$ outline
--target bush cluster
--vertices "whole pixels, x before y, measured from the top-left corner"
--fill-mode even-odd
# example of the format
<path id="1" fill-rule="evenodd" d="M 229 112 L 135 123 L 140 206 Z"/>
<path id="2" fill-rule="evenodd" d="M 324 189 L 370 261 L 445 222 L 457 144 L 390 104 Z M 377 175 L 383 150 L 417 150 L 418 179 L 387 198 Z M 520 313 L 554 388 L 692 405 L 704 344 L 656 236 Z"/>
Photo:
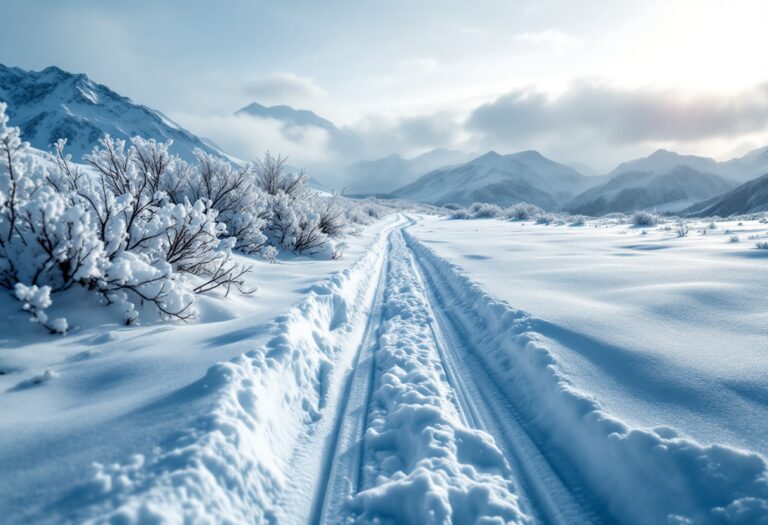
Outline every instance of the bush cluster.
<path id="1" fill-rule="evenodd" d="M 28 154 L 28 144 L 22 142 L 18 128 L 9 126 L 4 104 L 0 103 L 0 285 L 18 299 L 34 320 L 54 332 L 66 332 L 66 320 L 50 320 L 44 311 L 52 304 L 51 296 L 77 286 L 94 291 L 107 303 L 120 305 L 126 324 L 138 319 L 138 305 L 152 304 L 163 317 L 186 320 L 195 315 L 195 294 L 220 289 L 228 293 L 233 287 L 247 294 L 243 277 L 251 268 L 237 263 L 232 256 L 233 249 L 248 254 L 260 253 L 273 262 L 280 251 L 338 258 L 346 245 L 341 240 L 350 221 L 365 224 L 382 215 L 378 206 L 369 203 L 350 208 L 339 196 L 321 196 L 307 189 L 307 176 L 286 172 L 284 158 L 268 155 L 254 165 L 240 166 L 198 150 L 195 163 L 188 163 L 168 152 L 172 142 L 161 143 L 136 137 L 129 142 L 104 136 L 91 154 L 84 157 L 85 165 L 74 164 L 66 153 L 66 140 L 60 140 L 45 161 Z"/>

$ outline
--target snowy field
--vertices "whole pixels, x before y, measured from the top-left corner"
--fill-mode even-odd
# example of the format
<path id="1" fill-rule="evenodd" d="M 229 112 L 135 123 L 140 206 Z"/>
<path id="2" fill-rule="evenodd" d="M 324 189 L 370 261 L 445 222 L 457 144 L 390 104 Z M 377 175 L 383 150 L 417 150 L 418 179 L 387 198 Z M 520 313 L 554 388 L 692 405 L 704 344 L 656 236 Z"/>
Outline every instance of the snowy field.
<path id="1" fill-rule="evenodd" d="M 670 426 L 704 443 L 722 443 L 768 454 L 768 311 L 765 307 L 768 294 L 768 251 L 755 249 L 755 243 L 768 239 L 768 224 L 752 221 L 724 221 L 709 229 L 710 221 L 688 223 L 690 231 L 685 237 L 677 237 L 675 222 L 642 228 L 607 220 L 590 220 L 584 226 L 550 225 L 492 220 L 464 221 L 429 219 L 409 230 L 439 255 L 460 266 L 491 295 L 536 318 L 534 330 L 542 336 L 542 343 L 554 353 L 565 376 L 580 390 L 595 398 L 606 410 L 634 427 Z M 730 242 L 731 235 L 739 235 L 740 242 Z"/>
<path id="2" fill-rule="evenodd" d="M 643 229 L 602 219 L 577 226 L 485 220 L 456 220 L 393 213 L 361 231 L 340 261 L 291 258 L 274 265 L 257 259 L 248 284 L 259 289 L 251 296 L 200 298 L 201 320 L 189 324 L 148 321 L 136 328 L 110 324 L 87 299 L 58 302 L 48 313 L 68 316 L 71 331 L 65 336 L 47 335 L 11 302 L 4 303 L 0 371 L 0 508 L 7 523 L 455 523 L 734 523 L 764 523 L 768 517 L 768 483 L 766 479 L 768 376 L 766 251 L 753 246 L 768 236 L 768 225 L 755 221 L 690 224 L 690 232 L 682 238 L 664 225 Z"/>
<path id="3" fill-rule="evenodd" d="M 364 230 L 363 235 L 348 238 L 349 249 L 341 260 L 323 260 L 297 257 L 271 265 L 260 257 L 237 256 L 255 268 L 248 276 L 248 286 L 257 290 L 251 297 L 234 293 L 228 298 L 201 295 L 198 305 L 201 319 L 189 324 L 159 321 L 128 327 L 114 322 L 116 317 L 87 294 L 55 302 L 50 310 L 51 316 L 66 315 L 72 327 L 66 336 L 52 336 L 30 321 L 28 313 L 19 310 L 19 303 L 6 296 L 0 306 L 0 399 L 0 506 L 3 523 L 57 522 L 80 507 L 100 501 L 109 508 L 108 491 L 123 494 L 133 488 L 117 484 L 93 485 L 100 470 L 91 465 L 96 461 L 104 465 L 129 460 L 133 454 L 152 455 L 154 448 L 175 450 L 173 434 L 187 428 L 195 433 L 217 400 L 205 395 L 209 385 L 203 378 L 212 365 L 260 348 L 275 334 L 274 318 L 305 298 L 313 285 L 331 272 L 340 271 L 362 257 L 382 230 L 389 228 L 398 220 L 394 215 Z"/>

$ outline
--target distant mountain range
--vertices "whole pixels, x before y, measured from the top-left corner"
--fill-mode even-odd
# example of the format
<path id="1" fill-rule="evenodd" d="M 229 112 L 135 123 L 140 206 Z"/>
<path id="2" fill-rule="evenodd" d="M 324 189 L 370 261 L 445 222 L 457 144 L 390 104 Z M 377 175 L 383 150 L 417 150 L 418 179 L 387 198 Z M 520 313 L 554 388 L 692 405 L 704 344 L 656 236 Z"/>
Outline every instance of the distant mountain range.
<path id="1" fill-rule="evenodd" d="M 67 150 L 75 160 L 80 160 L 83 154 L 90 153 L 100 137 L 107 133 L 116 138 L 128 139 L 137 135 L 162 141 L 173 139 L 172 151 L 190 161 L 193 157 L 195 147 L 220 156 L 226 156 L 215 145 L 194 135 L 169 119 L 160 112 L 132 102 L 129 98 L 120 95 L 103 85 L 93 82 L 85 74 L 72 74 L 55 67 L 50 67 L 38 72 L 0 65 L 0 100 L 7 101 L 10 124 L 21 128 L 22 137 L 34 147 L 43 150 L 49 150 L 49 146 L 60 138 L 66 138 L 68 142 Z"/>
<path id="2" fill-rule="evenodd" d="M 631 172 L 645 172 L 659 175 L 667 173 L 677 166 L 687 166 L 699 172 L 715 174 L 734 181 L 743 182 L 768 173 L 768 147 L 764 147 L 748 153 L 742 157 L 733 159 L 723 162 L 718 162 L 711 158 L 689 155 L 682 155 L 661 148 L 647 157 L 623 163 L 609 173 L 609 177 Z"/>
<path id="3" fill-rule="evenodd" d="M 369 161 L 358 161 L 348 166 L 344 171 L 344 178 L 346 182 L 346 193 L 352 195 L 385 194 L 414 181 L 420 176 L 435 169 L 464 163 L 470 160 L 473 156 L 461 152 L 444 149 L 435 149 L 413 158 L 407 159 L 397 155 L 393 155 L 380 159 Z"/>
<path id="4" fill-rule="evenodd" d="M 396 197 L 434 204 L 469 204 L 473 202 L 489 202 L 506 206 L 523 201 L 548 209 L 555 209 L 579 192 L 589 186 L 588 178 L 580 175 L 574 168 L 549 160 L 536 151 L 528 151 L 507 155 L 501 155 L 493 151 L 459 166 L 438 169 L 426 174 L 414 182 L 393 192 Z"/>
<path id="5" fill-rule="evenodd" d="M 435 204 L 487 202 L 508 206 L 523 200 L 549 210 L 563 210 L 590 215 L 646 209 L 704 215 L 727 215 L 768 210 L 768 157 L 768 146 L 724 162 L 718 162 L 710 158 L 680 154 L 661 149 L 646 157 L 622 163 L 604 177 L 586 177 L 573 167 L 550 160 L 533 150 L 507 155 L 490 152 L 478 157 L 460 152 L 439 148 L 413 158 L 394 155 L 375 160 L 358 161 L 340 170 L 347 194 L 390 194 L 396 197 Z M 196 148 L 239 162 L 211 142 L 194 135 L 155 110 L 136 103 L 81 74 L 72 74 L 53 66 L 38 72 L 0 65 L 0 100 L 7 102 L 11 124 L 21 128 L 23 137 L 37 149 L 46 150 L 59 138 L 68 138 L 68 151 L 77 160 L 90 151 L 104 133 L 126 140 L 136 135 L 163 141 L 173 139 L 172 151 L 190 161 Z M 237 111 L 237 115 L 277 120 L 288 134 L 299 128 L 314 127 L 324 130 L 336 146 L 354 151 L 357 143 L 352 132 L 338 128 L 330 121 L 308 110 L 282 105 L 269 107 L 254 102 Z"/>
<path id="6" fill-rule="evenodd" d="M 733 215 L 768 211 L 768 174 L 747 182 L 723 194 L 696 204 L 685 210 L 684 214 L 695 216 L 716 216 L 725 217 Z"/>
<path id="7" fill-rule="evenodd" d="M 699 201 L 713 197 L 733 188 L 737 183 L 714 174 L 700 171 L 686 165 L 678 165 L 665 173 L 659 174 L 647 171 L 637 171 L 621 172 L 611 178 L 606 183 L 590 189 L 577 196 L 567 203 L 563 208 L 573 213 L 589 215 L 600 215 L 613 212 L 622 212 L 627 213 L 642 209 L 661 211 L 679 211 Z"/>

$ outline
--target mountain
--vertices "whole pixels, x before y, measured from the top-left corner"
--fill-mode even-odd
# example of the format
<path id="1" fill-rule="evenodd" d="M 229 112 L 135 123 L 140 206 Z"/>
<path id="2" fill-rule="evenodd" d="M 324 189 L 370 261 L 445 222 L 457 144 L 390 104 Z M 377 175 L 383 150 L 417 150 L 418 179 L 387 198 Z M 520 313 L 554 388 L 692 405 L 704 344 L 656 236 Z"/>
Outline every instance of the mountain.
<path id="1" fill-rule="evenodd" d="M 688 166 L 700 172 L 708 172 L 713 173 L 718 170 L 718 164 L 715 160 L 710 158 L 691 155 L 683 155 L 664 149 L 659 149 L 647 157 L 642 158 L 622 163 L 608 174 L 612 177 L 622 174 L 633 172 L 639 172 L 655 174 L 664 174 L 681 165 Z"/>
<path id="2" fill-rule="evenodd" d="M 679 211 L 693 203 L 720 194 L 734 187 L 734 183 L 718 175 L 711 173 L 699 171 L 687 165 L 679 165 L 660 175 L 653 172 L 632 171 L 615 175 L 606 183 L 590 189 L 575 197 L 563 207 L 570 212 L 588 215 L 599 215 L 615 212 L 630 212 L 641 209 L 655 209 L 659 211 Z"/>
<path id="3" fill-rule="evenodd" d="M 332 133 L 338 132 L 338 130 L 332 122 L 319 116 L 312 111 L 301 109 L 295 109 L 286 105 L 280 105 L 268 107 L 254 102 L 238 110 L 235 114 L 261 118 L 267 118 L 276 120 L 289 127 L 300 126 L 312 126 L 320 128 Z"/>
<path id="4" fill-rule="evenodd" d="M 580 191 L 589 186 L 589 178 L 583 176 L 571 167 L 549 160 L 536 151 L 526 151 L 504 156 L 492 151 L 480 157 L 459 166 L 438 169 L 426 174 L 414 182 L 397 190 L 393 194 L 398 197 L 433 204 L 488 202 L 506 206 L 523 201 L 548 209 L 554 209 Z"/>
<path id="5" fill-rule="evenodd" d="M 399 155 L 391 155 L 387 157 L 370 161 L 358 161 L 348 166 L 344 171 L 345 180 L 348 194 L 377 194 L 388 193 L 402 186 L 410 183 L 420 176 L 435 169 L 460 164 L 469 160 L 471 156 L 464 153 L 440 148 L 425 153 L 407 160 Z"/>
<path id="6" fill-rule="evenodd" d="M 725 217 L 733 215 L 768 211 L 768 174 L 745 183 L 723 194 L 696 204 L 685 210 L 685 214 L 697 216 L 716 216 Z"/>
<path id="7" fill-rule="evenodd" d="M 137 135 L 162 141 L 173 139 L 172 151 L 190 161 L 193 157 L 195 147 L 220 156 L 226 156 L 213 145 L 195 136 L 157 111 L 135 103 L 105 86 L 91 81 L 85 74 L 73 74 L 52 66 L 38 72 L 0 65 L 0 99 L 8 103 L 8 112 L 10 123 L 21 128 L 22 135 L 32 146 L 42 150 L 49 150 L 49 146 L 61 137 L 68 140 L 67 151 L 78 161 L 84 153 L 89 153 L 102 135 L 107 133 L 116 138 L 128 139 Z"/>
<path id="8" fill-rule="evenodd" d="M 741 157 L 732 159 L 722 163 L 723 169 L 729 172 L 738 173 L 740 179 L 749 180 L 756 178 L 768 173 L 768 146 L 753 150 Z"/>
<path id="9" fill-rule="evenodd" d="M 763 147 L 750 152 L 741 157 L 722 162 L 718 162 L 711 158 L 691 155 L 683 155 L 663 149 L 659 149 L 649 156 L 623 163 L 610 172 L 609 176 L 613 177 L 617 175 L 634 172 L 653 173 L 660 175 L 668 172 L 679 165 L 687 166 L 697 171 L 715 174 L 740 183 L 754 178 L 768 172 L 768 147 Z"/>

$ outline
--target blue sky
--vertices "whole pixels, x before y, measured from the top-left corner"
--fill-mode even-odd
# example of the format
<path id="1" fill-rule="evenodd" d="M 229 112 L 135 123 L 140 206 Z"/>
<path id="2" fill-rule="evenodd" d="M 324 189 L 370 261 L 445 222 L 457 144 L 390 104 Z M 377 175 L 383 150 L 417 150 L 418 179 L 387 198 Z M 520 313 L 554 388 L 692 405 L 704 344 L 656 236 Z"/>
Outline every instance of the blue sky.
<path id="1" fill-rule="evenodd" d="M 285 137 L 271 127 L 245 128 L 226 120 L 232 112 L 251 101 L 307 107 L 366 138 L 359 155 L 412 154 L 440 145 L 474 152 L 492 148 L 502 151 L 536 148 L 551 156 L 605 168 L 627 155 L 641 155 L 661 146 L 724 158 L 768 143 L 765 123 L 768 118 L 768 37 L 762 26 L 768 15 L 765 1 L 653 0 L 642 2 L 611 0 L 559 1 L 540 0 L 416 1 L 218 1 L 5 1 L 2 9 L 9 22 L 0 33 L 0 62 L 35 70 L 54 64 L 73 72 L 82 72 L 143 104 L 159 109 L 194 131 L 236 148 L 249 148 L 241 134 L 255 135 L 255 149 L 272 143 L 309 162 L 329 157 L 322 136 Z"/>

